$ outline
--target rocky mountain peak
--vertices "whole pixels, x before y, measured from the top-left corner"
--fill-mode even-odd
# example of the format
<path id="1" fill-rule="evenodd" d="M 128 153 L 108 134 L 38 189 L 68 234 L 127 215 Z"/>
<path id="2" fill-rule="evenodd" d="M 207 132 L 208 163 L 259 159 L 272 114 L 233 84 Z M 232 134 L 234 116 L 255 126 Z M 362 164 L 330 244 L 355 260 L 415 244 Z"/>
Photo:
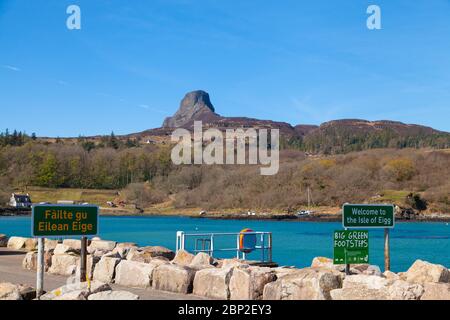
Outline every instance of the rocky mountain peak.
<path id="1" fill-rule="evenodd" d="M 180 106 L 176 113 L 171 117 L 166 118 L 163 124 L 163 127 L 181 127 L 186 125 L 190 123 L 195 120 L 201 120 L 205 118 L 214 117 L 219 117 L 215 112 L 214 106 L 212 104 L 208 93 L 202 90 L 198 90 L 187 93 L 180 103 Z"/>

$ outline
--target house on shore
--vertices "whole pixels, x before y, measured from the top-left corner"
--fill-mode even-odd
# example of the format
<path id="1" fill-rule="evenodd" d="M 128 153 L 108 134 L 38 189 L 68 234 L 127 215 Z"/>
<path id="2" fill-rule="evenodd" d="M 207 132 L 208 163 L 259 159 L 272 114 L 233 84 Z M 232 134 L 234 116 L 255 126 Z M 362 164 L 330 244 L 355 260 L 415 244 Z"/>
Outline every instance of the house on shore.
<path id="1" fill-rule="evenodd" d="M 24 194 L 20 194 L 12 193 L 9 203 L 10 208 L 11 207 L 18 208 L 31 208 L 32 204 L 32 202 L 29 194 L 23 195 Z"/>

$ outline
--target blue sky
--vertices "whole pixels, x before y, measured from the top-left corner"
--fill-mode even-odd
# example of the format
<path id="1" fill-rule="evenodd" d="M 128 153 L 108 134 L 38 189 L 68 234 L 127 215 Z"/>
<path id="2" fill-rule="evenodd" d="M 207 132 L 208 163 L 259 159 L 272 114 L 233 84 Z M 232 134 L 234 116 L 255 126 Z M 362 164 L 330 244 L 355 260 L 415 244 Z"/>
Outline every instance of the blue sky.
<path id="1" fill-rule="evenodd" d="M 0 0 L 0 131 L 6 128 L 35 132 L 40 136 L 71 136 L 115 133 L 120 134 L 130 133 L 160 126 L 164 118 L 174 113 L 186 92 L 199 89 L 209 92 L 217 113 L 226 116 L 244 116 L 282 121 L 294 124 L 315 124 L 339 118 L 387 119 L 430 126 L 450 132 L 450 0 L 385 1 L 339 0 L 293 1 L 243 0 L 135 0 L 131 1 L 109 0 Z M 366 27 L 366 9 L 371 4 L 380 5 L 382 12 L 382 30 L 369 31 Z M 72 4 L 80 5 L 82 15 L 82 30 L 66 29 L 66 7 Z"/>

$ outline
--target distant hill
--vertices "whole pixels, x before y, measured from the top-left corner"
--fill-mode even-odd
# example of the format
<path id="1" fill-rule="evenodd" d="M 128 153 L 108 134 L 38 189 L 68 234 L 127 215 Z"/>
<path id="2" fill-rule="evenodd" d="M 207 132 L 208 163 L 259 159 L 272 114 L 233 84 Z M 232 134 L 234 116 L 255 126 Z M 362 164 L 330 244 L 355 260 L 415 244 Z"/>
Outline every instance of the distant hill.
<path id="1" fill-rule="evenodd" d="M 204 128 L 215 128 L 222 130 L 233 128 L 256 128 L 279 129 L 282 139 L 282 147 L 299 149 L 307 152 L 316 153 L 333 154 L 377 148 L 437 148 L 441 149 L 450 148 L 450 133 L 439 131 L 429 127 L 386 120 L 372 121 L 357 119 L 351 119 L 335 120 L 323 123 L 319 126 L 302 124 L 294 126 L 288 123 L 242 117 L 222 117 L 216 111 L 207 92 L 200 90 L 187 93 L 181 102 L 178 111 L 171 117 L 166 118 L 161 128 L 151 129 L 146 131 L 125 136 L 127 138 L 156 142 L 167 140 L 174 128 L 192 129 L 195 121 L 202 121 Z"/>
<path id="2" fill-rule="evenodd" d="M 371 121 L 356 119 L 344 119 L 342 120 L 335 120 L 321 124 L 318 128 L 311 130 L 304 135 L 302 143 L 304 149 L 311 152 L 334 153 L 344 153 L 352 151 L 357 151 L 376 148 L 423 148 L 427 147 L 443 149 L 450 147 L 450 133 L 439 131 L 429 127 L 386 120 L 375 121 Z"/>

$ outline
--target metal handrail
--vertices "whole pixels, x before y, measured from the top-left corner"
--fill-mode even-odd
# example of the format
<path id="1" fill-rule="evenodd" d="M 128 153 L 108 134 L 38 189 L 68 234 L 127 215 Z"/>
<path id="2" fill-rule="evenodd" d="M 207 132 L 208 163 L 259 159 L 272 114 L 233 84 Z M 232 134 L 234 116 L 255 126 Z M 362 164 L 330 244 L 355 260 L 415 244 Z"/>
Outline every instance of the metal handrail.
<path id="1" fill-rule="evenodd" d="M 183 250 L 185 249 L 186 239 L 188 237 L 206 237 L 199 242 L 203 243 L 203 249 L 197 249 L 198 238 L 195 244 L 195 249 L 193 250 L 195 253 L 204 252 L 208 253 L 212 258 L 216 252 L 226 252 L 235 251 L 237 259 L 241 259 L 241 254 L 244 261 L 246 258 L 246 253 L 241 251 L 239 247 L 239 236 L 243 234 L 248 235 L 256 235 L 259 242 L 253 249 L 261 251 L 261 262 L 272 262 L 272 232 L 247 232 L 243 233 L 239 232 L 235 233 L 186 233 L 182 231 L 178 231 L 176 237 L 176 251 Z M 214 243 L 214 239 L 223 236 L 236 236 L 236 247 L 232 248 L 217 248 Z M 205 249 L 205 244 L 207 241 L 209 245 L 209 249 Z M 267 255 L 264 254 L 267 249 Z"/>

